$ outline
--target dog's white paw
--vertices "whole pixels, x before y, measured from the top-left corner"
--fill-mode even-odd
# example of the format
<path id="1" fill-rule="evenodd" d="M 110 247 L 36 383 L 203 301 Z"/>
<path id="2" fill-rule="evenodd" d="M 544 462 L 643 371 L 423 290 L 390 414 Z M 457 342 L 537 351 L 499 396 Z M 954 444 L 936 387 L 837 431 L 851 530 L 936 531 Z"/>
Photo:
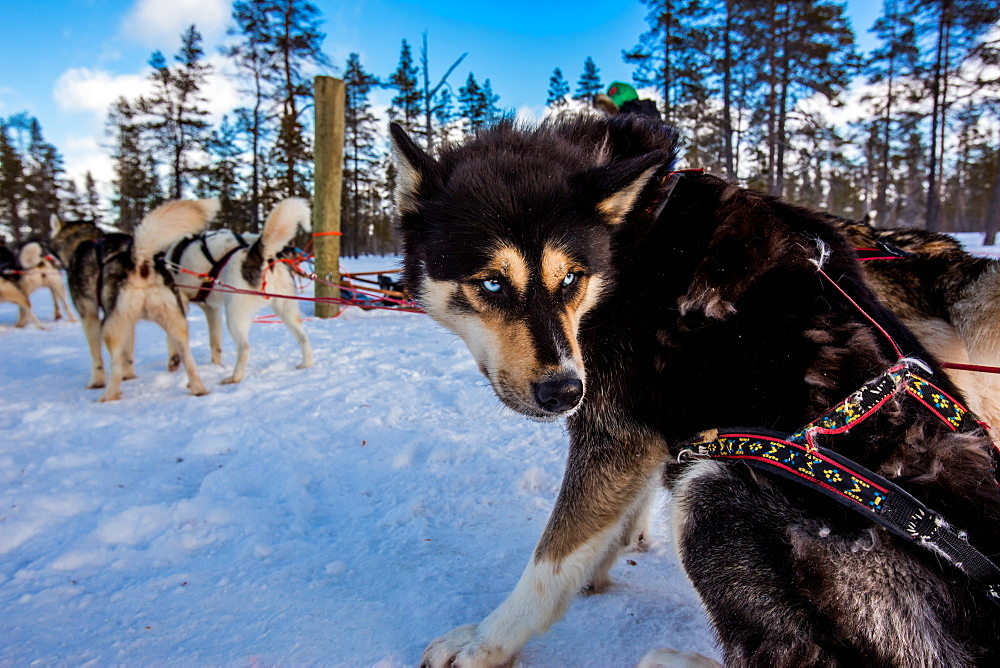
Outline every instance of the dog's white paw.
<path id="1" fill-rule="evenodd" d="M 484 646 L 478 637 L 476 625 L 469 625 L 454 629 L 444 636 L 434 641 L 425 649 L 421 659 L 421 668 L 508 668 L 514 664 L 515 656 L 509 656 L 499 648 Z"/>
<path id="2" fill-rule="evenodd" d="M 106 392 L 97 400 L 102 403 L 112 401 L 116 401 L 121 399 L 123 395 L 120 390 L 115 392 Z"/>
<path id="3" fill-rule="evenodd" d="M 313 362 L 307 362 L 309 363 L 304 362 L 298 365 L 296 369 L 304 369 L 309 368 L 313 366 Z"/>
<path id="4" fill-rule="evenodd" d="M 231 376 L 226 378 L 221 381 L 221 384 L 225 385 L 230 384 L 235 384 L 239 383 L 241 379 L 236 379 L 235 377 Z"/>
<path id="5" fill-rule="evenodd" d="M 86 387 L 86 389 L 100 389 L 105 388 L 106 382 L 102 380 L 100 381 L 91 381 Z"/>
<path id="6" fill-rule="evenodd" d="M 189 383 L 188 388 L 191 394 L 195 396 L 203 396 L 208 394 L 211 392 L 202 384 L 198 384 L 192 387 Z"/>
<path id="7" fill-rule="evenodd" d="M 651 650 L 641 659 L 635 668 L 723 668 L 721 664 L 714 660 L 699 653 L 682 651 L 671 649 L 659 648 Z"/>

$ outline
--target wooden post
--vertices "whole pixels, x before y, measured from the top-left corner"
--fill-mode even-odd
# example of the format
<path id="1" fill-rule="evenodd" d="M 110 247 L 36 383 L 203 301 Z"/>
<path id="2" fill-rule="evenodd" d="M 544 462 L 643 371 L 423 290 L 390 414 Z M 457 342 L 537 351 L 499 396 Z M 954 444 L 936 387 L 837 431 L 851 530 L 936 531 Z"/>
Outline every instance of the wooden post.
<path id="1" fill-rule="evenodd" d="M 315 126 L 314 153 L 315 157 L 313 219 L 315 269 L 318 278 L 324 281 L 315 283 L 315 296 L 322 298 L 338 298 L 340 294 L 338 284 L 340 279 L 339 268 L 344 139 L 345 101 L 345 86 L 343 80 L 327 76 L 316 76 L 314 82 Z M 320 301 L 315 304 L 315 316 L 322 318 L 335 317 L 339 312 L 339 304 Z"/>

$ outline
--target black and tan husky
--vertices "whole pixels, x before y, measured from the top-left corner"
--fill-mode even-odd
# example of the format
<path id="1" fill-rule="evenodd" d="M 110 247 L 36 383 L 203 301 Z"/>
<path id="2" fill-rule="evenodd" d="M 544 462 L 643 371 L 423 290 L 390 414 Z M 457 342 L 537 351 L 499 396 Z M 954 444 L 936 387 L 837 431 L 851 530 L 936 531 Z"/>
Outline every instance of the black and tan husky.
<path id="1" fill-rule="evenodd" d="M 423 656 L 425 666 L 497 666 L 510 664 L 524 645 L 558 619 L 579 590 L 603 590 L 616 555 L 642 532 L 650 498 L 662 483 L 671 490 L 674 536 L 687 573 L 707 608 L 729 666 L 881 665 L 924 666 L 996 665 L 1000 658 L 1000 607 L 958 567 L 811 488 L 740 462 L 704 458 L 689 447 L 692 435 L 737 425 L 791 435 L 905 359 L 921 359 L 937 389 L 961 396 L 914 336 L 875 298 L 861 274 L 852 248 L 826 217 L 703 174 L 671 172 L 676 138 L 670 130 L 635 117 L 557 121 L 533 129 L 501 124 L 430 158 L 397 126 L 391 127 L 399 174 L 396 196 L 404 245 L 404 280 L 434 318 L 462 337 L 501 401 L 519 413 L 541 420 L 569 419 L 570 447 L 564 480 L 551 517 L 514 591 L 481 623 L 456 629 L 430 644 Z M 945 518 L 933 527 L 961 526 L 963 539 L 994 560 L 1000 552 L 1000 490 L 993 475 L 991 443 L 980 428 L 957 432 L 907 392 L 895 392 L 849 431 L 821 438 L 821 445 L 898 484 Z"/>
<path id="2" fill-rule="evenodd" d="M 219 207 L 218 200 L 177 200 L 161 205 L 146 215 L 132 236 L 119 233 L 106 234 L 91 221 L 63 222 L 56 226 L 52 241 L 53 249 L 67 270 L 71 298 L 82 322 L 92 360 L 90 388 L 106 388 L 99 401 L 108 401 L 121 399 L 121 381 L 135 377 L 133 354 L 135 326 L 140 319 L 151 320 L 164 329 L 173 350 L 177 350 L 187 373 L 189 391 L 196 396 L 209 393 L 199 375 L 189 347 L 186 315 L 171 275 L 154 258 L 179 238 L 199 232 L 215 217 Z M 110 355 L 110 374 L 105 373 L 101 347 L 102 339 Z"/>

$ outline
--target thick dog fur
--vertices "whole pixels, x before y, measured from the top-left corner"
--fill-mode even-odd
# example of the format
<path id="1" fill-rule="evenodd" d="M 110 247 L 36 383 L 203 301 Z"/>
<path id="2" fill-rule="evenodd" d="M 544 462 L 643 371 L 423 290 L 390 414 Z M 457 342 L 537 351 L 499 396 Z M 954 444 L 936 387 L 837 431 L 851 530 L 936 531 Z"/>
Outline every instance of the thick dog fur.
<path id="1" fill-rule="evenodd" d="M 595 583 L 600 591 L 619 550 L 641 533 L 649 499 L 659 483 L 671 488 L 675 540 L 688 575 L 707 608 L 729 666 L 881 665 L 918 666 L 994 665 L 1000 658 L 1000 612 L 962 573 L 808 488 L 740 465 L 707 461 L 677 464 L 677 444 L 705 429 L 751 425 L 792 433 L 889 367 L 898 358 L 888 340 L 817 270 L 816 261 L 909 355 L 930 363 L 935 384 L 960 395 L 914 336 L 881 304 L 865 283 L 850 245 L 826 217 L 703 174 L 682 174 L 666 200 L 675 145 L 671 131 L 633 116 L 561 121 L 530 129 L 501 124 L 431 159 L 396 125 L 392 129 L 399 176 L 396 196 L 404 245 L 405 281 L 435 319 L 461 336 L 504 404 L 537 420 L 568 417 L 570 447 L 565 476 L 551 517 L 514 591 L 480 624 L 460 628 L 431 643 L 422 657 L 426 666 L 496 666 L 510 664 L 523 645 L 558 619 L 577 592 Z M 991 469 L 991 444 L 983 432 L 957 434 L 904 393 L 891 400 L 871 418 L 823 444 L 892 479 L 969 533 L 970 542 L 988 555 L 1000 555 L 1000 492 Z"/>
<path id="2" fill-rule="evenodd" d="M 864 274 L 877 294 L 918 337 L 926 348 L 940 361 L 1000 367 L 1000 261 L 970 255 L 954 238 L 947 235 L 913 228 L 877 229 L 866 223 L 836 219 L 838 225 L 857 248 L 870 248 L 881 242 L 908 252 L 908 256 L 885 260 L 869 260 L 861 263 Z M 965 394 L 970 408 L 993 428 L 991 434 L 996 441 L 1000 435 L 1000 374 L 948 369 L 947 373 Z"/>
<path id="3" fill-rule="evenodd" d="M 163 328 L 171 345 L 179 354 L 188 376 L 188 388 L 195 396 L 209 393 L 199 375 L 189 347 L 185 313 L 171 276 L 153 259 L 178 238 L 201 231 L 216 214 L 219 207 L 217 200 L 177 200 L 162 205 L 148 214 L 136 230 L 134 237 L 118 233 L 106 234 L 91 222 L 60 223 L 54 230 L 53 248 L 67 270 L 70 294 L 82 322 L 92 359 L 92 370 L 89 388 L 107 387 L 100 400 L 107 401 L 121 399 L 121 381 L 135 377 L 133 355 L 135 326 L 140 319 L 151 320 Z M 105 374 L 101 345 L 102 341 L 110 354 L 110 374 Z"/>
<path id="4" fill-rule="evenodd" d="M 62 319 L 63 309 L 70 321 L 77 322 L 68 303 L 65 289 L 59 267 L 55 264 L 43 245 L 40 241 L 32 240 L 22 245 L 18 253 L 18 259 L 23 270 L 19 283 L 23 291 L 29 298 L 32 293 L 42 288 L 48 288 L 53 298 L 54 320 Z M 22 307 L 18 325 L 26 324 L 30 317 Z"/>
<path id="5" fill-rule="evenodd" d="M 277 204 L 266 221 L 261 235 L 238 235 L 228 230 L 216 230 L 176 242 L 166 254 L 171 261 L 169 267 L 184 299 L 191 300 L 199 293 L 203 282 L 202 276 L 208 275 L 214 263 L 229 255 L 218 277 L 223 285 L 240 290 L 292 296 L 296 294 L 294 278 L 291 268 L 277 257 L 300 228 L 308 232 L 311 228 L 311 213 L 308 203 L 300 198 L 289 198 Z M 245 294 L 224 290 L 210 290 L 203 300 L 195 302 L 204 310 L 209 327 L 212 363 L 221 365 L 221 343 L 222 309 L 225 309 L 227 327 L 237 347 L 237 360 L 233 374 L 222 383 L 239 383 L 244 377 L 250 351 L 249 332 L 254 315 L 267 304 L 279 316 L 300 345 L 302 361 L 298 368 L 307 368 L 313 364 L 311 344 L 303 328 L 298 304 L 294 299 L 267 298 L 254 294 Z M 169 366 L 176 368 L 175 354 L 171 349 Z"/>

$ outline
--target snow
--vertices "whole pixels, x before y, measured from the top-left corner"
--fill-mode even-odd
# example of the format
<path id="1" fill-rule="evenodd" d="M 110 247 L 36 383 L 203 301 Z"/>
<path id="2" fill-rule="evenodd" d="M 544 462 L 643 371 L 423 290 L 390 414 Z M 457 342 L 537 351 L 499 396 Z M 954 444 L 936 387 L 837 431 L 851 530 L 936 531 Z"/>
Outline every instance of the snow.
<path id="1" fill-rule="evenodd" d="M 211 395 L 189 397 L 183 374 L 166 372 L 165 338 L 157 327 L 143 321 L 136 332 L 136 379 L 125 383 L 123 401 L 97 404 L 98 391 L 86 390 L 90 362 L 79 323 L 51 322 L 51 299 L 40 290 L 31 300 L 48 330 L 15 329 L 16 307 L 0 304 L 0 665 L 252 665 L 407 666 L 416 664 L 426 643 L 456 626 L 479 621 L 513 588 L 549 515 L 560 483 L 568 439 L 561 424 L 534 423 L 501 407 L 461 342 L 422 315 L 348 308 L 340 318 L 305 323 L 316 353 L 316 366 L 298 371 L 299 347 L 281 324 L 254 324 L 248 377 L 239 385 L 220 385 L 228 369 L 210 365 L 206 323 L 198 308 L 189 315 L 193 351 Z M 605 595 L 578 598 L 562 621 L 525 647 L 520 665 L 629 666 L 652 647 L 667 646 L 719 656 L 706 619 L 674 553 L 663 512 L 650 551 L 626 555 L 611 571 L 617 584 Z M 350 270 L 389 269 L 394 258 L 365 258 L 345 263 Z M 236 355 L 227 333 L 223 361 L 231 367 Z"/>

